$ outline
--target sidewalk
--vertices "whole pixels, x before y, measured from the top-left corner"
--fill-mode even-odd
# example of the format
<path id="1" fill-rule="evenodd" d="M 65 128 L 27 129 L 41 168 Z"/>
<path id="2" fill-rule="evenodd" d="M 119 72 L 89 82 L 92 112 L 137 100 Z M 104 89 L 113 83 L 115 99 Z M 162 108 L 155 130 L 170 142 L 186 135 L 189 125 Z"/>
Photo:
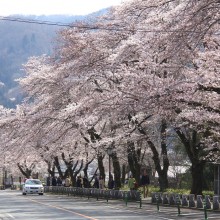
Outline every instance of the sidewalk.
<path id="1" fill-rule="evenodd" d="M 152 198 L 150 197 L 143 198 L 142 196 L 142 203 L 152 204 L 151 201 Z"/>

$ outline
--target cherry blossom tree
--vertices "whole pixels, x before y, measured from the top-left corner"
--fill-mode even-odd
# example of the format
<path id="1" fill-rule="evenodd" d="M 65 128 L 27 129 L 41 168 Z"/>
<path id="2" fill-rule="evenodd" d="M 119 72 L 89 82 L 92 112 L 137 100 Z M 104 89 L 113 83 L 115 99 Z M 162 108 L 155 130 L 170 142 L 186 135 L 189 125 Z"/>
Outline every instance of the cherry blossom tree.
<path id="1" fill-rule="evenodd" d="M 217 0 L 184 1 L 156 0 L 133 0 L 113 9 L 110 13 L 90 23 L 86 22 L 77 23 L 71 28 L 61 30 L 58 37 L 59 44 L 54 57 L 32 57 L 24 67 L 27 75 L 18 81 L 28 96 L 23 104 L 16 110 L 21 116 L 14 117 L 17 134 L 16 138 L 22 146 L 30 149 L 34 148 L 41 156 L 41 160 L 56 164 L 59 170 L 60 160 L 70 167 L 72 181 L 74 181 L 73 170 L 75 165 L 74 161 L 86 160 L 87 164 L 96 157 L 101 175 L 105 175 L 104 164 L 107 147 L 111 145 L 116 151 L 113 162 L 115 170 L 119 170 L 120 164 L 125 162 L 129 164 L 138 182 L 143 155 L 147 148 L 151 149 L 154 163 L 159 176 L 160 185 L 162 190 L 168 187 L 167 173 L 169 165 L 169 159 L 167 139 L 168 126 L 173 127 L 186 149 L 192 165 L 192 176 L 194 180 L 191 192 L 197 194 L 202 192 L 202 185 L 196 189 L 196 185 L 201 183 L 202 173 L 197 170 L 202 170 L 205 162 L 205 156 L 219 141 L 219 37 L 218 12 L 219 4 Z M 9 141 L 14 147 L 15 138 Z M 116 177 L 120 179 L 120 173 L 115 173 Z"/>

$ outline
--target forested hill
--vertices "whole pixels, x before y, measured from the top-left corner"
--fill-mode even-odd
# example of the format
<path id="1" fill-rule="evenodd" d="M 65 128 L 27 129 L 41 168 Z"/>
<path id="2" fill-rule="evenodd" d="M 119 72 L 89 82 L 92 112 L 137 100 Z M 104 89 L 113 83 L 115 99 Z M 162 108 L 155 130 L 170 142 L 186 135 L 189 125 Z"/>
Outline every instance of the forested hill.
<path id="1" fill-rule="evenodd" d="M 0 105 L 7 107 L 12 108 L 21 101 L 22 97 L 20 92 L 18 92 L 18 88 L 17 84 L 15 80 L 16 79 L 22 76 L 22 64 L 26 63 L 26 62 L 30 56 L 38 56 L 44 54 L 51 54 L 53 50 L 55 41 L 56 33 L 62 26 L 39 24 L 22 22 L 14 21 L 2 20 L 0 19 L 0 82 L 4 83 L 4 86 L 0 85 Z M 17 15 L 15 16 L 9 17 L 17 20 L 18 17 L 22 19 L 35 20 L 42 21 L 59 22 L 63 23 L 68 24 L 87 18 L 87 16 L 64 16 L 60 15 L 46 16 L 24 16 Z M 93 14 L 91 14 L 96 16 L 107 11 L 105 9 Z"/>

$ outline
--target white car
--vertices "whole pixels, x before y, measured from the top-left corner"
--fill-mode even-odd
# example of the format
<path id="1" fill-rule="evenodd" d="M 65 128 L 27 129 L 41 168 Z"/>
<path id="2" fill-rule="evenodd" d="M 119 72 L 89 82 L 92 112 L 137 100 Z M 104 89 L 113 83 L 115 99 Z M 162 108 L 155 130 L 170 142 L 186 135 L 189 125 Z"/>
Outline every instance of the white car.
<path id="1" fill-rule="evenodd" d="M 41 181 L 38 179 L 27 179 L 24 184 L 23 187 L 22 195 L 23 193 L 23 195 L 30 194 L 36 194 L 43 195 L 44 191 L 44 188 Z"/>

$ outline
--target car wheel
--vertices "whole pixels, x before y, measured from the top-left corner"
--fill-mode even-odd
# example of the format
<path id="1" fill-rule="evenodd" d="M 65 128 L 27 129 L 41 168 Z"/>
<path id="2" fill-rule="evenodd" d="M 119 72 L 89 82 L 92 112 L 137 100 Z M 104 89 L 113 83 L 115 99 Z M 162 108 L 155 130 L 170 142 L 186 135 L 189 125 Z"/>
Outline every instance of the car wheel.
<path id="1" fill-rule="evenodd" d="M 23 195 L 25 195 L 27 194 L 23 192 Z"/>
<path id="2" fill-rule="evenodd" d="M 39 193 L 39 195 L 43 195 L 43 193 Z"/>

